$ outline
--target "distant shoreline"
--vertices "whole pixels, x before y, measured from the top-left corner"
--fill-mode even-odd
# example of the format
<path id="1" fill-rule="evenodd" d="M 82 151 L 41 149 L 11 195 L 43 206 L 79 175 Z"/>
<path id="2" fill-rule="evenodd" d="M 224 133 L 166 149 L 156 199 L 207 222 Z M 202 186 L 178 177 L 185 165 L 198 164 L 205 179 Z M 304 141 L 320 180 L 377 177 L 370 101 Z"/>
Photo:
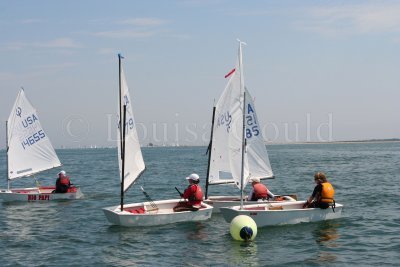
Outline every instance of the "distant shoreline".
<path id="1" fill-rule="evenodd" d="M 313 141 L 307 142 L 296 142 L 278 143 L 265 143 L 268 145 L 279 145 L 298 144 L 343 144 L 362 143 L 389 143 L 393 142 L 392 143 L 400 142 L 400 139 L 396 138 L 392 138 L 394 139 L 380 139 L 360 140 L 352 140 L 332 141 L 326 141 L 316 142 L 318 141 L 312 142 Z"/>
<path id="2" fill-rule="evenodd" d="M 396 143 L 400 142 L 400 138 L 394 138 L 390 139 L 379 139 L 357 140 L 353 140 L 331 141 L 326 141 L 316 142 L 318 141 L 312 142 L 313 141 L 306 142 L 308 141 L 302 142 L 285 142 L 287 143 L 282 142 L 280 143 L 266 142 L 265 145 L 302 145 L 325 144 L 344 144 L 367 143 Z M 202 145 L 182 145 L 178 146 L 168 145 L 155 145 L 151 146 L 145 145 L 141 147 L 143 148 L 159 148 L 163 147 L 167 148 L 176 147 L 205 147 L 208 145 L 206 144 Z M 93 147 L 87 146 L 88 147 L 83 146 L 81 147 L 59 147 L 55 149 L 103 149 L 107 148 L 112 149 L 116 148 L 116 146 Z M 5 148 L 0 148 L 0 152 L 1 151 L 5 150 Z"/>

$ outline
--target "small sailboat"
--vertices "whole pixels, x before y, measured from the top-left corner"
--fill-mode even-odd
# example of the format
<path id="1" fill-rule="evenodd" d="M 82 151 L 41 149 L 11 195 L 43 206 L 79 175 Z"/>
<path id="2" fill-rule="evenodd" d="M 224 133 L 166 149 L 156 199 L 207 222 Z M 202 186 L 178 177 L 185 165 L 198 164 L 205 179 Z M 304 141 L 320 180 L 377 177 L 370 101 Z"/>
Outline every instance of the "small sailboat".
<path id="1" fill-rule="evenodd" d="M 225 220 L 230 223 L 237 215 L 247 215 L 254 219 L 258 227 L 270 225 L 293 224 L 303 222 L 309 222 L 340 218 L 343 205 L 336 203 L 335 208 L 322 209 L 318 208 L 303 208 L 305 201 L 292 201 L 277 203 L 257 203 L 249 205 L 243 203 L 243 189 L 245 184 L 254 173 L 252 170 L 252 164 L 266 162 L 259 150 L 257 153 L 252 154 L 253 137 L 257 135 L 259 131 L 258 126 L 254 125 L 257 121 L 256 117 L 247 115 L 243 113 L 243 118 L 241 121 L 237 115 L 234 119 L 234 112 L 227 111 L 219 119 L 218 123 L 224 126 L 228 130 L 231 128 L 236 131 L 236 135 L 231 135 L 227 141 L 230 147 L 236 147 L 236 153 L 233 149 L 232 153 L 236 154 L 230 158 L 241 157 L 242 165 L 235 164 L 232 172 L 233 178 L 240 177 L 240 181 L 234 180 L 240 186 L 242 194 L 240 205 L 228 207 L 221 207 L 220 211 Z M 251 99 L 245 85 L 243 75 L 242 52 L 242 42 L 239 41 L 239 58 L 236 71 L 240 72 L 240 77 L 236 80 L 235 85 L 231 91 L 237 94 L 231 98 L 238 102 L 237 113 L 244 109 L 250 115 Z M 268 171 L 269 165 L 264 164 L 265 167 L 263 171 Z M 256 148 L 261 149 L 260 144 Z M 240 143 L 242 146 L 239 150 Z M 269 172 L 271 176 L 273 172 Z"/>
<path id="2" fill-rule="evenodd" d="M 18 178 L 33 176 L 44 171 L 61 166 L 60 161 L 47 135 L 40 124 L 39 117 L 35 109 L 27 98 L 22 88 L 19 92 L 6 125 L 7 161 L 7 189 L 0 189 L 0 198 L 4 201 L 26 201 L 30 202 L 37 201 L 49 201 L 57 199 L 77 199 L 83 196 L 79 187 L 73 185 L 69 188 L 67 193 L 55 193 L 55 186 L 39 186 L 27 188 L 11 188 L 11 181 Z"/>
<path id="3" fill-rule="evenodd" d="M 213 206 L 213 213 L 219 213 L 221 207 L 233 206 L 238 205 L 241 201 L 245 204 L 253 204 L 258 201 L 247 201 L 243 195 L 243 191 L 249 180 L 254 178 L 265 179 L 269 179 L 274 178 L 264 140 L 257 116 L 253 100 L 248 90 L 244 87 L 243 80 L 243 74 L 241 64 L 241 53 L 239 53 L 239 58 L 236 66 L 225 78 L 229 77 L 228 83 L 213 110 L 210 144 L 208 148 L 208 164 L 205 197 L 205 202 Z M 235 184 L 241 191 L 241 196 L 208 196 L 208 186 L 216 184 Z M 278 195 L 273 198 L 263 201 L 269 203 L 273 202 L 290 201 L 295 201 L 296 195 L 286 196 Z M 241 175 L 245 177 L 241 181 Z"/>
<path id="4" fill-rule="evenodd" d="M 247 215 L 253 219 L 258 227 L 277 225 L 296 224 L 300 223 L 321 221 L 340 218 L 342 213 L 343 205 L 338 203 L 335 204 L 335 208 L 319 209 L 321 208 L 302 208 L 306 201 L 296 201 L 292 202 L 272 203 L 262 203 L 242 206 L 225 207 L 221 208 L 221 212 L 226 222 L 230 223 L 232 219 L 239 215 Z"/>
<path id="5" fill-rule="evenodd" d="M 118 155 L 121 186 L 121 203 L 117 206 L 103 208 L 103 211 L 108 221 L 114 225 L 129 226 L 149 226 L 160 225 L 179 222 L 198 221 L 210 219 L 213 207 L 203 202 L 197 211 L 174 211 L 174 207 L 180 203 L 180 199 L 153 201 L 143 189 L 142 189 L 149 201 L 140 203 L 124 204 L 124 194 L 135 182 L 145 170 L 145 166 L 137 134 L 136 125 L 134 119 L 131 99 L 129 95 L 129 91 L 121 63 L 121 55 L 119 55 L 119 118 L 118 133 L 119 137 L 118 146 Z"/>

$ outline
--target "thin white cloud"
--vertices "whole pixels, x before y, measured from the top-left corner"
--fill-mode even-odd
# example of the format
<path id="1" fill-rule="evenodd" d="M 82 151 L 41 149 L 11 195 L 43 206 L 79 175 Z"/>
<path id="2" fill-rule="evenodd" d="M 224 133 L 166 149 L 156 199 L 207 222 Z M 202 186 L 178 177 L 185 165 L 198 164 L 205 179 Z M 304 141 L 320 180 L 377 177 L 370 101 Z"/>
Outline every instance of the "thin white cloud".
<path id="1" fill-rule="evenodd" d="M 207 6 L 212 6 L 227 5 L 230 3 L 229 0 L 187 0 L 179 2 L 179 4 L 187 6 L 195 7 L 204 6 L 209 7 Z"/>
<path id="2" fill-rule="evenodd" d="M 398 44 L 400 44 L 400 37 L 396 37 L 395 39 L 394 37 L 394 42 Z"/>
<path id="3" fill-rule="evenodd" d="M 24 20 L 20 20 L 19 23 L 22 24 L 31 24 L 43 22 L 43 20 L 37 19 L 22 19 Z"/>
<path id="4" fill-rule="evenodd" d="M 109 48 L 100 48 L 99 50 L 98 48 L 98 53 L 101 54 L 109 55 L 110 54 L 117 54 L 117 51 L 115 49 Z"/>
<path id="5" fill-rule="evenodd" d="M 0 72 L 0 81 L 14 80 L 16 76 L 15 74 L 8 72 Z"/>
<path id="6" fill-rule="evenodd" d="M 94 33 L 94 35 L 99 37 L 116 38 L 145 38 L 153 36 L 155 33 L 151 31 L 147 31 L 129 30 L 117 30 L 113 31 L 106 31 Z"/>
<path id="7" fill-rule="evenodd" d="M 129 18 L 115 21 L 111 24 L 122 25 L 123 28 L 121 28 L 110 30 L 97 32 L 93 33 L 93 36 L 101 37 L 106 38 L 129 38 L 133 39 L 142 38 L 146 38 L 151 37 L 162 32 L 163 32 L 161 25 L 162 26 L 168 23 L 169 21 L 157 18 L 145 17 L 140 18 Z"/>
<path id="8" fill-rule="evenodd" d="M 161 19 L 153 18 L 130 18 L 132 19 L 127 19 L 118 21 L 117 24 L 129 25 L 140 26 L 154 26 L 163 25 L 167 23 L 167 21 Z"/>
<path id="9" fill-rule="evenodd" d="M 237 9 L 231 9 L 227 11 L 225 11 L 227 15 L 233 16 L 236 17 L 259 17 L 272 16 L 283 15 L 276 10 L 272 10 L 266 9 L 268 10 L 262 9 L 241 9 L 235 8 Z"/>
<path id="10" fill-rule="evenodd" d="M 64 49 L 73 49 L 80 48 L 81 46 L 73 40 L 69 38 L 60 38 L 52 40 L 45 42 L 14 42 L 6 44 L 0 46 L 0 51 L 19 51 L 26 48 L 43 48 Z"/>
<path id="11" fill-rule="evenodd" d="M 57 39 L 51 40 L 47 42 L 34 43 L 33 45 L 37 47 L 52 48 L 78 48 L 82 46 L 78 44 L 73 40 L 69 38 L 59 38 Z"/>
<path id="12" fill-rule="evenodd" d="M 298 25 L 301 29 L 316 32 L 325 35 L 361 34 L 369 34 L 395 32 L 400 32 L 400 3 L 389 4 L 377 2 L 374 2 L 369 4 L 335 6 L 321 6 L 308 9 L 306 13 L 307 17 L 301 22 Z"/>
<path id="13" fill-rule="evenodd" d="M 0 72 L 0 81 L 6 81 L 21 80 L 40 77 L 47 76 L 51 74 L 59 72 L 64 69 L 73 68 L 79 65 L 78 63 L 72 62 L 65 62 L 63 63 L 58 64 L 36 65 L 32 66 L 28 72 L 13 72 L 15 73 L 9 72 Z"/>
<path id="14" fill-rule="evenodd" d="M 26 47 L 27 45 L 27 44 L 20 42 L 14 42 L 10 43 L 4 44 L 0 46 L 0 51 L 19 51 Z"/>
<path id="15" fill-rule="evenodd" d="M 77 62 L 62 62 L 64 63 L 57 64 L 53 64 L 39 65 L 35 66 L 35 69 L 40 70 L 46 70 L 44 71 L 53 70 L 58 70 L 68 68 L 75 67 L 79 65 Z"/>

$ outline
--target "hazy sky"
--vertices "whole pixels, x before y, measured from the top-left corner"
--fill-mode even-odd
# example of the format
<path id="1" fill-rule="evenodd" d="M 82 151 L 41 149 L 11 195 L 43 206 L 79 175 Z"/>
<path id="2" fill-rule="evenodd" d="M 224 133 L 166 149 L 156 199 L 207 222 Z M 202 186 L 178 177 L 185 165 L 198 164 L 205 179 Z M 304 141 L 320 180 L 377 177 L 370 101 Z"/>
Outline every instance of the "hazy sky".
<path id="1" fill-rule="evenodd" d="M 229 1 L 225 0 L 151 1 L 0 1 L 0 148 L 5 148 L 5 124 L 20 87 L 24 87 L 27 96 L 38 110 L 41 123 L 55 147 L 98 146 L 115 146 L 118 81 L 118 52 L 126 56 L 123 62 L 139 128 L 139 137 L 143 143 L 195 145 L 208 143 L 213 102 L 221 95 L 227 81 L 224 77 L 235 65 L 238 46 L 237 37 L 248 44 L 244 48 L 245 83 L 254 97 L 259 119 L 267 142 L 329 141 L 381 138 L 400 138 L 400 1 Z"/>

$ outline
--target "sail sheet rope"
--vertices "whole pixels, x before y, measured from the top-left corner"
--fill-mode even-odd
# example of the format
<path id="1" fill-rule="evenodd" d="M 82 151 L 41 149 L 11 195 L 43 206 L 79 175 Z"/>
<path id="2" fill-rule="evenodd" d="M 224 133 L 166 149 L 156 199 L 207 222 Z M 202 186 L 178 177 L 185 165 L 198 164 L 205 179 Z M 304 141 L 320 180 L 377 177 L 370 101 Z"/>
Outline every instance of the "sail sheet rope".
<path id="1" fill-rule="evenodd" d="M 141 185 L 141 189 L 146 198 L 150 204 L 150 205 L 154 210 L 158 210 L 158 206 L 157 205 L 148 194 Z"/>

